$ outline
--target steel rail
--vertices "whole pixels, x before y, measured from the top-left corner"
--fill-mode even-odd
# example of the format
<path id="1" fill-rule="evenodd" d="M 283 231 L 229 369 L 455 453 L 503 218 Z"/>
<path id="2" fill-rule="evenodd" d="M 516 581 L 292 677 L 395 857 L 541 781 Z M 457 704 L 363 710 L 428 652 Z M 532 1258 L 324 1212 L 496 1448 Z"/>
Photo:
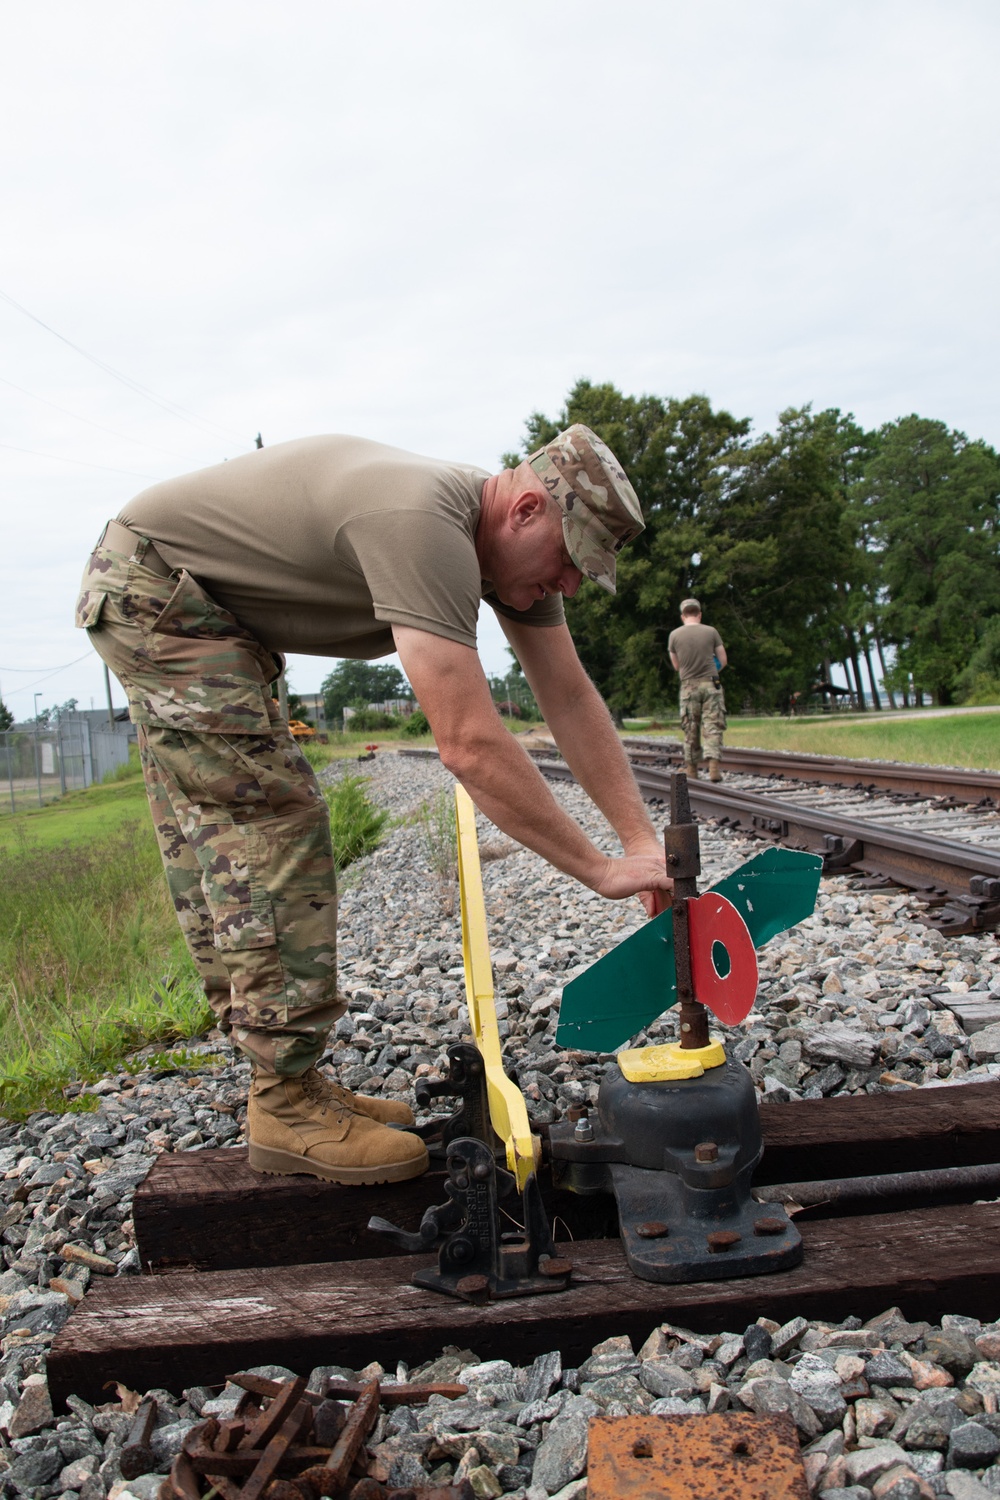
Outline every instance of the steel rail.
<path id="1" fill-rule="evenodd" d="M 688 781 L 691 805 L 699 816 L 793 847 L 823 854 L 825 874 L 853 869 L 920 892 L 936 908 L 931 924 L 953 934 L 983 930 L 1000 924 L 1000 853 L 990 849 L 841 815 L 824 809 L 803 807 L 722 784 Z M 639 787 L 650 797 L 666 799 L 670 791 L 670 771 L 641 764 L 632 767 Z M 542 758 L 543 752 L 533 752 L 540 770 L 549 777 L 575 780 L 565 762 Z"/>
<path id="2" fill-rule="evenodd" d="M 960 802 L 990 802 L 1000 808 L 1000 773 L 923 765 L 850 759 L 826 755 L 724 746 L 721 765 L 726 770 L 758 775 L 775 775 L 798 781 L 809 781 L 906 793 L 914 796 L 941 797 Z M 638 757 L 682 761 L 682 745 L 668 740 L 662 746 L 634 737 L 625 737 L 623 741 L 633 759 Z"/>

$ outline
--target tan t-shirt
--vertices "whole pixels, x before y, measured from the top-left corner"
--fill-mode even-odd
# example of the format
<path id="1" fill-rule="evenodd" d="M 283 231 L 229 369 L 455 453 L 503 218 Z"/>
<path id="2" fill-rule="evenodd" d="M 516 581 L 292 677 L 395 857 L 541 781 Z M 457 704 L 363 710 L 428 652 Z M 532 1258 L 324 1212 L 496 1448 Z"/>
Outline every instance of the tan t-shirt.
<path id="1" fill-rule="evenodd" d="M 431 459 L 359 438 L 336 435 L 307 438 L 270 447 L 148 488 L 125 506 L 116 519 L 151 540 L 170 568 L 185 568 L 271 650 L 367 659 L 393 652 L 392 623 L 411 626 L 475 648 L 478 605 L 483 597 L 500 615 L 532 624 L 555 625 L 563 622 L 562 598 L 552 595 L 521 612 L 504 605 L 481 578 L 474 542 L 486 472 L 472 466 Z"/>
<path id="2" fill-rule="evenodd" d="M 718 672 L 713 659 L 716 649 L 723 644 L 719 634 L 713 627 L 700 623 L 683 625 L 674 629 L 669 636 L 668 650 L 677 657 L 681 682 L 717 677 Z"/>

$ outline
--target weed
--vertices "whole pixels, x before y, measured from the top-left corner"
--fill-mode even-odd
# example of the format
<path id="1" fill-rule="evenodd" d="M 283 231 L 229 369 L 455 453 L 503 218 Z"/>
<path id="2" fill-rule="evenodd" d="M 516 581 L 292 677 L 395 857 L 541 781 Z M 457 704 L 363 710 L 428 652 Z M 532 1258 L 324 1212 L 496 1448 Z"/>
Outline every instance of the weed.
<path id="1" fill-rule="evenodd" d="M 346 775 L 322 789 L 329 808 L 335 864 L 339 870 L 374 849 L 381 841 L 390 813 L 373 806 L 366 796 L 366 778 L 358 776 Z"/>
<path id="2" fill-rule="evenodd" d="M 166 1051 L 153 1051 L 143 1050 L 140 1054 L 125 1060 L 121 1067 L 122 1071 L 134 1076 L 147 1072 L 159 1073 L 179 1071 L 185 1069 L 196 1071 L 206 1068 L 226 1065 L 227 1060 L 222 1054 L 200 1052 L 185 1048 L 177 1048 Z"/>
<path id="3" fill-rule="evenodd" d="M 458 873 L 457 858 L 457 840 L 453 797 L 443 790 L 421 803 L 414 816 L 423 852 L 439 887 L 439 893 L 446 916 L 454 913 Z"/>

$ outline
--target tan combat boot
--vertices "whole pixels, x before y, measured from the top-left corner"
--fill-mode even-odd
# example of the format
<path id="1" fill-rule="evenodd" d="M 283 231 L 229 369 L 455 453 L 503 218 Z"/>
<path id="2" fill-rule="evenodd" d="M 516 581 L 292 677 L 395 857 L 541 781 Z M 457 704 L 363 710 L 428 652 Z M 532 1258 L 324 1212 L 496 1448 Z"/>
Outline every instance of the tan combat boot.
<path id="1" fill-rule="evenodd" d="M 409 1127 L 415 1123 L 412 1109 L 404 1102 L 358 1095 L 335 1083 L 325 1075 L 317 1072 L 317 1076 L 323 1088 L 336 1104 L 345 1104 L 358 1114 L 363 1115 L 382 1124 L 397 1124 Z"/>
<path id="2" fill-rule="evenodd" d="M 719 759 L 709 759 L 709 780 L 714 783 L 721 782 L 722 778 Z"/>
<path id="3" fill-rule="evenodd" d="M 367 1185 L 400 1181 L 420 1175 L 428 1168 L 428 1154 L 423 1142 L 413 1134 L 389 1128 L 336 1098 L 327 1082 L 312 1067 L 299 1077 L 285 1078 L 256 1069 L 248 1099 L 247 1128 L 250 1166 L 257 1171 L 275 1174 L 305 1173 L 344 1185 Z"/>
<path id="4" fill-rule="evenodd" d="M 685 769 L 688 779 L 693 780 L 698 780 L 698 769 L 697 764 L 689 762 L 685 764 Z"/>

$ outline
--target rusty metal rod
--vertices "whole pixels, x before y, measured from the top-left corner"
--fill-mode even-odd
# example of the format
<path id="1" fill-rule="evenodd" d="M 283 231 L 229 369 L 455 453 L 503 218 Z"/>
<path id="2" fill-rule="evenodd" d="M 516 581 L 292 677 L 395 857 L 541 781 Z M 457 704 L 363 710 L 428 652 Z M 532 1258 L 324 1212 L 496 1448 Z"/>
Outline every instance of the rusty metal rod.
<path id="1" fill-rule="evenodd" d="M 759 1186 L 753 1189 L 753 1197 L 760 1203 L 795 1203 L 803 1207 L 852 1201 L 887 1199 L 904 1196 L 947 1192 L 964 1193 L 977 1189 L 989 1189 L 1000 1194 L 1000 1162 L 917 1171 Z"/>

